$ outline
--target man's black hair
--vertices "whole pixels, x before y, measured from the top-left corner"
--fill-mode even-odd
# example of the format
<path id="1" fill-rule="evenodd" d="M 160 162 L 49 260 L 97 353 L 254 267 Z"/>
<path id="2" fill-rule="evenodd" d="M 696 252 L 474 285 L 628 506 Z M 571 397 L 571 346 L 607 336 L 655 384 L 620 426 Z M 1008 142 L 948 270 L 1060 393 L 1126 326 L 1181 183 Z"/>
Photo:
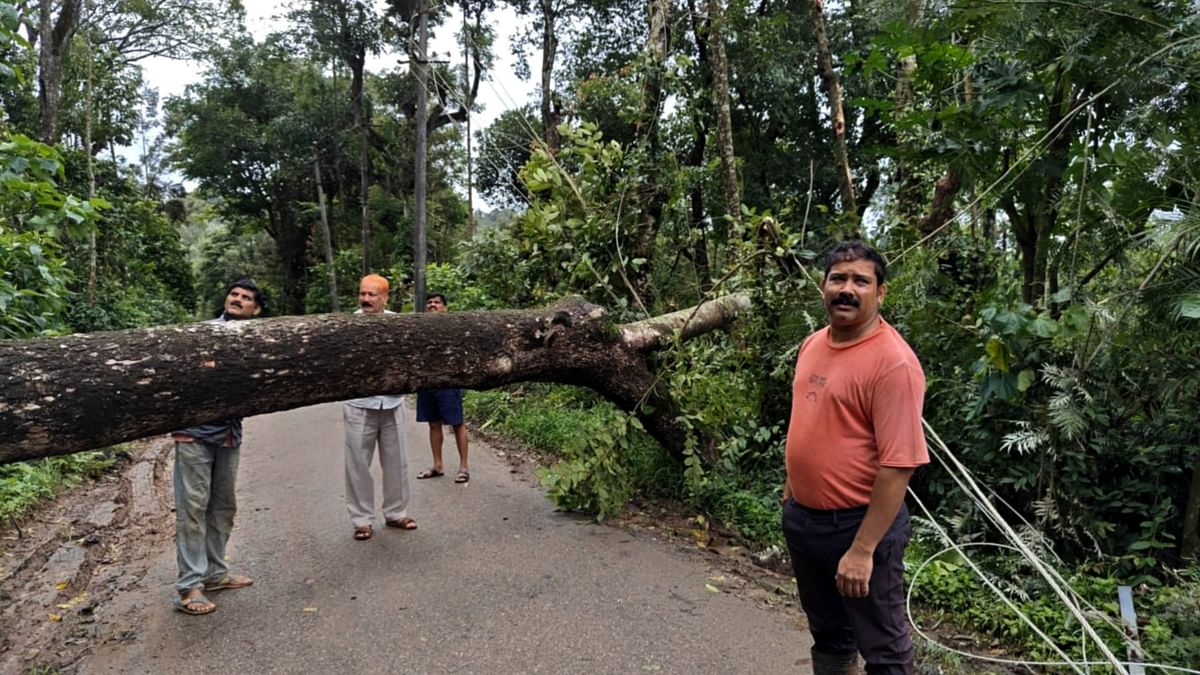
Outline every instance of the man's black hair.
<path id="1" fill-rule="evenodd" d="M 886 263 L 880 254 L 859 240 L 842 241 L 834 246 L 827 257 L 824 272 L 826 278 L 834 264 L 845 262 L 850 262 L 858 260 L 868 260 L 874 264 L 878 285 L 883 286 L 886 280 Z"/>
<path id="2" fill-rule="evenodd" d="M 226 297 L 234 288 L 241 288 L 252 293 L 256 304 L 262 312 L 266 310 L 266 295 L 251 278 L 242 278 L 230 284 L 225 292 Z"/>
<path id="3" fill-rule="evenodd" d="M 426 299 L 427 303 L 434 298 L 438 298 L 444 306 L 448 307 L 448 302 L 445 295 L 440 293 L 428 293 Z"/>

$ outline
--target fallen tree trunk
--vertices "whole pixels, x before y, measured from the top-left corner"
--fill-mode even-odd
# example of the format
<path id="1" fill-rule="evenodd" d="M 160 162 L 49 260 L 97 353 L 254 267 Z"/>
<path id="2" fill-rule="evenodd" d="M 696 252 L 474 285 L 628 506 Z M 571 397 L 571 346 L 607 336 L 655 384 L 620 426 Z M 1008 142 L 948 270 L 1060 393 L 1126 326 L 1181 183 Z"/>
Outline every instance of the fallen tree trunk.
<path id="1" fill-rule="evenodd" d="M 673 335 L 683 339 L 724 326 L 750 305 L 744 296 L 728 296 L 690 309 L 626 325 L 612 324 L 605 309 L 579 301 L 544 310 L 375 315 L 329 315 L 181 325 L 0 343 L 0 463 L 66 454 L 176 430 L 189 425 L 383 393 L 400 394 L 435 388 L 486 389 L 520 381 L 547 381 L 590 387 L 624 410 L 636 412 L 646 429 L 669 450 L 681 456 L 687 434 L 676 422 L 676 407 L 646 363 L 644 353 L 664 347 Z"/>

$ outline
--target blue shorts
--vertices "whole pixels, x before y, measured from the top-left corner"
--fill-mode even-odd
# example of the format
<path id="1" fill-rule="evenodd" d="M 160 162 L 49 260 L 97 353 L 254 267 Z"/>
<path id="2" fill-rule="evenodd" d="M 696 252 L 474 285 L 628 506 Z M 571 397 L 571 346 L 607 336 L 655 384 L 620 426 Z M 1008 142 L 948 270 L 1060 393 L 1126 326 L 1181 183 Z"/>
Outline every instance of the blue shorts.
<path id="1" fill-rule="evenodd" d="M 416 418 L 418 422 L 439 422 L 453 426 L 462 425 L 464 420 L 463 407 L 463 395 L 461 389 L 439 389 L 441 390 L 421 391 L 417 392 Z"/>

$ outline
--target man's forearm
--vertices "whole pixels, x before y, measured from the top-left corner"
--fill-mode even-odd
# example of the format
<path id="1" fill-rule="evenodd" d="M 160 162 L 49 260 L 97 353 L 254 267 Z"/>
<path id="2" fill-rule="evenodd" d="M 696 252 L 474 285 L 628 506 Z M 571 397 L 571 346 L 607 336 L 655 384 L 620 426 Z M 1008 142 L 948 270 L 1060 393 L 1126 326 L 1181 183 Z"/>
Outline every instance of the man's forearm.
<path id="1" fill-rule="evenodd" d="M 905 496 L 909 480 L 915 469 L 903 468 L 881 467 L 874 483 L 868 508 L 851 548 L 872 556 L 876 547 L 895 519 Z"/>

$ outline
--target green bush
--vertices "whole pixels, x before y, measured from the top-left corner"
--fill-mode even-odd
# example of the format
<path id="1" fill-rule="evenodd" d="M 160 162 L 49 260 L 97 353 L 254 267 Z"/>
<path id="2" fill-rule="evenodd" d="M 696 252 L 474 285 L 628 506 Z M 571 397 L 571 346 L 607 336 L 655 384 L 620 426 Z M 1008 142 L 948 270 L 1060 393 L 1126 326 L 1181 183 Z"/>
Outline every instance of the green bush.
<path id="1" fill-rule="evenodd" d="M 560 508 L 594 514 L 599 520 L 616 514 L 635 493 L 673 484 L 673 480 L 662 480 L 664 470 L 677 480 L 679 475 L 664 451 L 645 432 L 636 418 L 620 411 L 590 392 L 573 387 L 533 384 L 507 390 L 469 393 L 466 400 L 468 414 L 474 421 L 491 429 L 511 436 L 540 450 L 558 455 L 559 461 L 538 471 L 549 497 Z"/>
<path id="2" fill-rule="evenodd" d="M 116 460 L 111 451 L 94 451 L 27 462 L 19 462 L 0 465 L 0 520 L 16 519 L 26 514 L 41 500 L 50 498 L 78 484 L 83 480 L 97 476 L 114 464 Z"/>
<path id="3" fill-rule="evenodd" d="M 1055 660 L 1059 658 L 1038 635 L 994 595 L 955 551 L 929 558 L 941 544 L 918 535 L 907 551 L 909 581 L 915 603 L 924 615 L 937 614 L 942 621 L 998 640 L 1011 650 L 1031 660 Z M 1192 578 L 1168 587 L 1138 587 L 1135 597 L 1136 612 L 1144 627 L 1139 638 L 1148 662 L 1175 666 L 1200 663 L 1200 570 L 1192 570 Z M 966 553 L 993 581 L 1057 646 L 1075 659 L 1096 658 L 1096 648 L 1087 641 L 1078 623 L 1036 572 L 1019 557 L 1008 552 L 982 554 L 972 547 Z M 1124 655 L 1126 650 L 1119 633 L 1120 613 L 1117 597 L 1119 581 L 1111 577 L 1061 571 L 1069 586 L 1095 610 L 1084 608 L 1093 626 L 1115 654 Z M 1097 620 L 1102 613 L 1108 619 L 1107 623 Z"/>
<path id="4" fill-rule="evenodd" d="M 35 232 L 16 233 L 6 231 L 0 224 L 0 339 L 26 338 L 59 334 L 66 329 L 62 316 L 70 295 L 66 285 L 68 275 L 55 243 L 43 234 Z"/>

